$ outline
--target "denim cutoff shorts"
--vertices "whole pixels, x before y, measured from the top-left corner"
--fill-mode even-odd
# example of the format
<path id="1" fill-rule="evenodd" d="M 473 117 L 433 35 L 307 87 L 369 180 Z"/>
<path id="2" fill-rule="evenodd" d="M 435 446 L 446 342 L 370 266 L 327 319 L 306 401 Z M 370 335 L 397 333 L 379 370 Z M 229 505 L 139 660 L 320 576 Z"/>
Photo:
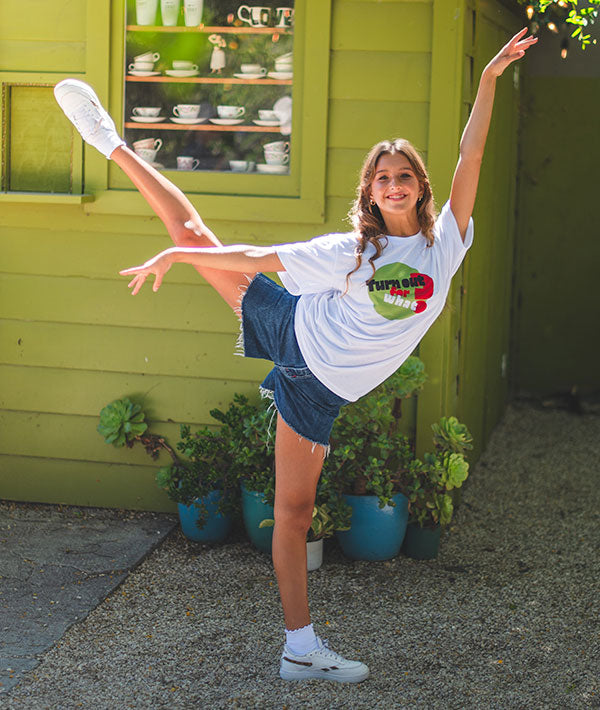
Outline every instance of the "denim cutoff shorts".
<path id="1" fill-rule="evenodd" d="M 261 385 L 262 394 L 273 398 L 277 411 L 288 426 L 299 435 L 313 443 L 323 446 L 327 453 L 329 446 L 329 438 L 333 424 L 343 406 L 350 402 L 336 395 L 317 379 L 307 366 L 300 351 L 294 331 L 294 317 L 299 297 L 293 295 L 260 272 L 249 284 L 241 302 L 243 356 L 270 360 L 275 364 Z"/>

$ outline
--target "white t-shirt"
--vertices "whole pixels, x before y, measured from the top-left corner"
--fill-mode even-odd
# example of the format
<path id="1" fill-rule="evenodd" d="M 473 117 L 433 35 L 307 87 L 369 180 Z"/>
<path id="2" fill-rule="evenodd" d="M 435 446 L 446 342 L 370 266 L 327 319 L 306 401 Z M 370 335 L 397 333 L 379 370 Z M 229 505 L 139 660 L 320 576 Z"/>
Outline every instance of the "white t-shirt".
<path id="1" fill-rule="evenodd" d="M 473 240 L 473 223 L 470 219 L 464 244 L 448 201 L 436 221 L 434 246 L 429 247 L 422 233 L 407 237 L 390 236 L 381 256 L 374 261 L 375 276 L 367 259 L 376 252 L 370 243 L 363 255 L 361 267 L 350 277 L 348 290 L 345 294 L 346 276 L 356 265 L 355 251 L 358 241 L 356 233 L 324 235 L 305 242 L 276 246 L 276 252 L 286 270 L 278 274 L 289 293 L 300 295 L 295 316 L 295 332 L 301 352 L 309 368 L 319 380 L 340 397 L 353 401 L 370 391 L 396 371 L 411 353 L 443 308 L 451 281 Z"/>

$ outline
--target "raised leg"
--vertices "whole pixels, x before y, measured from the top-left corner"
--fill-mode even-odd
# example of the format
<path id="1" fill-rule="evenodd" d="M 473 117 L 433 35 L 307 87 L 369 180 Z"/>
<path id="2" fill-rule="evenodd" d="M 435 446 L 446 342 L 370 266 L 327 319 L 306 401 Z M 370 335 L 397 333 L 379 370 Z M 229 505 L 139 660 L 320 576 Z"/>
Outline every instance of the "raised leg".
<path id="1" fill-rule="evenodd" d="M 278 415 L 275 448 L 276 482 L 275 503 L 275 523 L 272 548 L 274 566 L 278 581 L 286 628 L 292 630 L 311 624 L 308 602 L 307 581 L 306 537 L 311 523 L 317 485 L 324 459 L 323 449 L 300 437 Z"/>
<path id="2" fill-rule="evenodd" d="M 110 157 L 128 176 L 164 224 L 173 241 L 178 246 L 199 247 L 222 246 L 221 242 L 203 222 L 198 213 L 183 192 L 163 175 L 125 146 L 120 146 L 114 150 Z M 241 291 L 255 275 L 198 267 L 194 267 L 208 283 L 212 285 L 232 308 L 238 308 Z M 195 229 L 184 226 L 191 221 Z"/>

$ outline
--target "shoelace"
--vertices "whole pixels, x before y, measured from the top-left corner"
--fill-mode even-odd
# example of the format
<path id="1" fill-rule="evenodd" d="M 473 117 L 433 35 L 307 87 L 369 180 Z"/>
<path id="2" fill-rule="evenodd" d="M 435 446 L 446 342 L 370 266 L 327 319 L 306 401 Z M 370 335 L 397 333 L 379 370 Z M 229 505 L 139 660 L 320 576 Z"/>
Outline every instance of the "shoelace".
<path id="1" fill-rule="evenodd" d="M 327 653 L 326 654 L 327 656 L 340 661 L 344 660 L 342 656 L 331 649 L 330 648 L 328 644 L 328 639 L 321 639 L 321 642 L 324 649 L 326 649 Z"/>

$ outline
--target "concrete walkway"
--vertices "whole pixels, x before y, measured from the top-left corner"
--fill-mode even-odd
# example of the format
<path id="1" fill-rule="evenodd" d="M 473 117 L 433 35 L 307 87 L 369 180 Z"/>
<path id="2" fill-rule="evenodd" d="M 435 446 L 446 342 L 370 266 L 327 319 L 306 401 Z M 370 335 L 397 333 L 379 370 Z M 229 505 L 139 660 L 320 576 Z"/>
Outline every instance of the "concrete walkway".
<path id="1" fill-rule="evenodd" d="M 270 561 L 240 538 L 213 549 L 190 543 L 176 529 L 130 573 L 126 571 L 163 537 L 171 521 L 162 517 L 121 521 L 139 547 L 132 555 L 124 537 L 109 547 L 98 539 L 102 525 L 106 534 L 117 528 L 114 513 L 94 510 L 83 528 L 75 510 L 2 508 L 2 645 L 9 644 L 11 667 L 29 668 L 9 692 L 0 697 L 0 708 L 113 710 L 117 708 L 180 710 L 195 708 L 357 708 L 520 710 L 600 708 L 600 484 L 600 417 L 597 412 L 578 414 L 520 403 L 510 407 L 478 465 L 473 470 L 459 511 L 444 539 L 438 560 L 420 563 L 401 556 L 385 563 L 351 562 L 342 556 L 333 540 L 327 547 L 324 567 L 308 576 L 316 630 L 344 655 L 362 659 L 371 667 L 371 678 L 355 687 L 311 680 L 300 684 L 283 683 L 277 676 L 282 637 L 281 613 Z M 59 524 L 65 527 L 54 557 L 38 556 L 33 538 Z M 22 547 L 16 548 L 6 528 L 23 522 Z M 33 651 L 24 654 L 18 643 L 30 634 L 34 639 Z M 36 647 L 39 625 L 54 630 Z M 67 606 L 63 621 L 55 624 L 54 613 Z M 66 551 L 73 549 L 80 538 L 83 558 Z M 48 577 L 54 578 L 52 591 L 42 591 Z M 98 579 L 106 581 L 106 588 L 91 590 Z M 12 607 L 4 603 L 12 585 Z M 80 589 L 90 585 L 86 604 Z M 66 580 L 66 597 L 56 596 Z M 15 565 L 7 579 L 7 559 Z"/>

